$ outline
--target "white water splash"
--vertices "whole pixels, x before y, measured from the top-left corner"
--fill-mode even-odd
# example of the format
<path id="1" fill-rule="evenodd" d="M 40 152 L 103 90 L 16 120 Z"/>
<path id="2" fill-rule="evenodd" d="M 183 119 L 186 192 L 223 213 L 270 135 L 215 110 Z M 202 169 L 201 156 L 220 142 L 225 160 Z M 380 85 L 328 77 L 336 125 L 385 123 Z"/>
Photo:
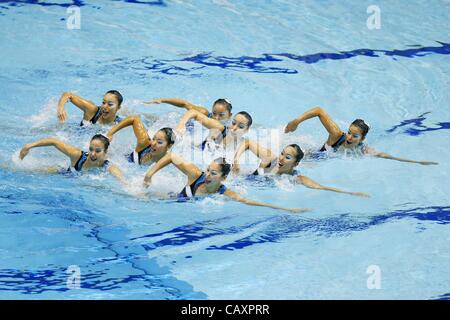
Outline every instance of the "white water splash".
<path id="1" fill-rule="evenodd" d="M 31 123 L 33 128 L 41 127 L 45 124 L 46 124 L 50 123 L 53 118 L 53 121 L 57 120 L 57 106 L 58 98 L 54 97 L 51 97 L 42 107 L 39 111 L 39 113 L 35 115 L 30 116 L 27 120 L 27 122 Z"/>

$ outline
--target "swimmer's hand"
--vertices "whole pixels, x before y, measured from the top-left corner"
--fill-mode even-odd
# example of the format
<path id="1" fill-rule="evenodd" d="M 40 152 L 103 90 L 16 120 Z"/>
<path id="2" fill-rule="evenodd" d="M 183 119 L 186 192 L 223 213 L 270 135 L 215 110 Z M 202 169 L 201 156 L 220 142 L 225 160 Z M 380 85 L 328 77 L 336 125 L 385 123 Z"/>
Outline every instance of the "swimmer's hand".
<path id="1" fill-rule="evenodd" d="M 20 159 L 23 160 L 29 152 L 30 148 L 30 147 L 28 144 L 24 146 L 21 150 L 19 156 Z"/>
<path id="2" fill-rule="evenodd" d="M 240 164 L 238 162 L 234 162 L 232 168 L 233 173 L 238 174 L 240 171 Z"/>
<path id="3" fill-rule="evenodd" d="M 67 113 L 65 109 L 63 108 L 58 108 L 57 112 L 57 116 L 58 118 L 60 123 L 64 123 L 67 119 Z"/>
<path id="4" fill-rule="evenodd" d="M 153 104 L 160 104 L 162 103 L 162 99 L 155 99 L 145 102 L 145 101 L 142 103 L 148 105 Z"/>
<path id="5" fill-rule="evenodd" d="M 370 198 L 370 195 L 368 193 L 362 192 L 350 192 L 349 194 L 354 196 L 365 197 Z"/>
<path id="6" fill-rule="evenodd" d="M 151 183 L 151 179 L 152 177 L 148 175 L 145 175 L 143 184 L 144 188 L 148 188 L 149 187 Z"/>
<path id="7" fill-rule="evenodd" d="M 440 163 L 429 161 L 419 161 L 418 163 L 422 165 L 437 165 Z"/>
<path id="8" fill-rule="evenodd" d="M 296 130 L 299 124 L 297 119 L 295 119 L 291 121 L 286 125 L 285 129 L 285 133 L 287 133 L 292 132 Z"/>

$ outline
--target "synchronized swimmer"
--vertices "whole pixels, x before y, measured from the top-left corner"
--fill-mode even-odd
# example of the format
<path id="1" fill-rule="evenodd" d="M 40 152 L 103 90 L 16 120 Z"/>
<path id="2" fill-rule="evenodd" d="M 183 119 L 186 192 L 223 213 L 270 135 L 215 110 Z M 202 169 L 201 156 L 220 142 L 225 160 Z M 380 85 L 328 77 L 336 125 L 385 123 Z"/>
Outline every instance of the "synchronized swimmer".
<path id="1" fill-rule="evenodd" d="M 368 146 L 364 142 L 365 138 L 369 130 L 369 126 L 361 119 L 357 119 L 353 121 L 348 130 L 347 134 L 342 131 L 339 127 L 323 109 L 318 106 L 307 111 L 287 124 L 285 128 L 285 134 L 296 130 L 299 124 L 306 120 L 316 117 L 318 117 L 329 134 L 327 141 L 319 151 L 321 152 L 330 151 L 349 150 L 361 152 L 363 154 L 370 155 L 381 158 L 394 160 L 404 162 L 415 163 L 423 165 L 436 165 L 439 163 L 428 161 L 417 161 L 395 157 L 383 152 L 380 152 Z"/>
<path id="2" fill-rule="evenodd" d="M 54 170 L 53 168 L 49 168 L 48 172 L 72 172 L 72 169 L 78 172 L 95 168 L 101 168 L 106 170 L 121 182 L 121 183 L 126 184 L 124 176 L 120 169 L 115 165 L 111 163 L 107 159 L 107 153 L 110 142 L 106 137 L 98 133 L 97 135 L 93 136 L 90 142 L 89 148 L 89 152 L 85 152 L 78 148 L 54 138 L 45 138 L 29 144 L 26 144 L 21 150 L 19 156 L 22 161 L 25 158 L 31 149 L 39 147 L 53 146 L 68 157 L 69 157 L 71 165 L 65 170 Z"/>
<path id="3" fill-rule="evenodd" d="M 97 105 L 93 102 L 85 99 L 72 93 L 68 92 L 63 93 L 58 103 L 57 110 L 57 116 L 60 122 L 63 123 L 67 120 L 67 113 L 64 107 L 67 102 L 69 101 L 82 110 L 84 114 L 79 126 L 84 126 L 88 124 L 109 124 L 118 123 L 122 120 L 117 114 L 123 101 L 123 98 L 119 91 L 111 90 L 104 95 L 101 107 Z"/>
<path id="4" fill-rule="evenodd" d="M 117 90 L 110 90 L 104 95 L 102 105 L 98 106 L 90 101 L 68 92 L 64 93 L 58 102 L 57 115 L 60 122 L 64 123 L 68 118 L 64 107 L 68 100 L 84 112 L 80 126 L 100 124 L 105 125 L 114 125 L 105 135 L 97 134 L 90 139 L 89 153 L 54 138 L 48 138 L 24 145 L 19 156 L 23 160 L 31 148 L 53 146 L 70 158 L 71 166 L 63 172 L 87 170 L 93 168 L 100 168 L 110 173 L 123 184 L 127 182 L 121 170 L 107 159 L 108 148 L 115 134 L 127 127 L 132 126 L 136 140 L 136 145 L 133 152 L 126 154 L 128 161 L 140 165 L 150 166 L 143 181 L 145 187 L 150 187 L 153 175 L 171 163 L 187 177 L 187 185 L 176 197 L 179 202 L 213 194 L 221 194 L 229 198 L 249 205 L 266 207 L 293 212 L 305 212 L 309 209 L 287 208 L 248 199 L 229 189 L 223 183 L 231 171 L 237 175 L 240 171 L 240 158 L 248 149 L 260 159 L 260 165 L 251 175 L 288 175 L 294 177 L 293 181 L 309 188 L 330 191 L 358 196 L 369 197 L 367 193 L 346 191 L 336 188 L 324 186 L 301 174 L 295 169 L 304 157 L 304 153 L 298 144 L 287 145 L 278 157 L 270 150 L 244 137 L 251 127 L 253 120 L 250 114 L 245 111 L 237 112 L 233 117 L 231 101 L 224 99 L 218 99 L 214 102 L 211 113 L 205 108 L 180 99 L 172 98 L 161 98 L 152 100 L 143 104 L 156 104 L 165 103 L 187 110 L 175 128 L 163 127 L 151 137 L 139 116 L 135 115 L 122 119 L 117 115 L 123 101 L 122 95 Z M 349 150 L 381 158 L 425 165 L 434 165 L 439 163 L 428 161 L 417 161 L 395 157 L 367 146 L 364 142 L 370 128 L 361 118 L 352 122 L 346 134 L 339 127 L 322 108 L 317 107 L 307 111 L 287 124 L 285 133 L 294 132 L 302 122 L 317 116 L 329 134 L 327 141 L 318 152 L 337 152 L 343 150 Z M 202 151 L 221 145 L 225 147 L 233 146 L 235 153 L 233 164 L 228 164 L 225 158 L 218 158 L 211 162 L 205 171 L 170 151 L 177 139 L 193 126 L 194 120 L 209 130 L 209 135 L 201 144 Z"/>
<path id="5" fill-rule="evenodd" d="M 182 117 L 179 123 L 175 129 L 178 135 L 182 135 L 185 132 L 187 123 L 192 119 L 200 123 L 205 127 L 210 130 L 210 135 L 201 143 L 201 149 L 203 150 L 212 143 L 215 145 L 222 145 L 226 147 L 232 147 L 236 148 L 242 141 L 243 136 L 249 131 L 253 121 L 249 113 L 245 111 L 238 112 L 233 118 L 229 124 L 225 125 L 221 121 L 211 118 L 196 110 L 188 110 Z"/>
<path id="6" fill-rule="evenodd" d="M 161 129 L 154 135 L 153 139 L 148 135 L 148 131 L 138 116 L 129 116 L 108 131 L 107 136 L 111 142 L 114 134 L 126 127 L 132 126 L 137 141 L 136 144 L 135 151 L 126 156 L 130 163 L 136 163 L 140 165 L 150 165 L 160 160 L 165 155 L 175 142 L 174 134 L 172 129 L 167 127 Z"/>
<path id="7" fill-rule="evenodd" d="M 314 189 L 324 190 L 358 196 L 370 196 L 366 193 L 360 192 L 349 192 L 336 188 L 324 186 L 318 183 L 306 176 L 300 174 L 294 169 L 300 162 L 304 156 L 304 153 L 297 144 L 293 144 L 286 146 L 278 157 L 274 155 L 272 151 L 261 146 L 255 142 L 250 140 L 245 140 L 240 146 L 235 155 L 233 166 L 233 170 L 235 173 L 239 173 L 240 169 L 239 159 L 245 151 L 249 150 L 261 160 L 259 168 L 254 171 L 252 175 L 281 175 L 285 174 L 295 176 L 295 182 L 299 183 L 309 188 Z"/>
<path id="8" fill-rule="evenodd" d="M 153 104 L 162 104 L 160 103 L 170 104 L 174 106 L 188 110 L 194 110 L 199 112 L 208 117 L 219 121 L 226 125 L 231 118 L 232 114 L 232 106 L 231 102 L 227 99 L 221 98 L 216 100 L 213 104 L 211 112 L 203 106 L 195 105 L 185 100 L 174 98 L 160 98 L 143 103 L 148 105 Z"/>
<path id="9" fill-rule="evenodd" d="M 177 196 L 178 200 L 182 201 L 203 195 L 214 194 L 222 194 L 232 199 L 249 205 L 266 207 L 293 212 L 302 212 L 309 211 L 308 209 L 294 208 L 285 208 L 248 199 L 229 189 L 223 184 L 231 169 L 231 165 L 227 163 L 224 158 L 218 158 L 212 161 L 205 172 L 192 163 L 186 161 L 179 156 L 172 153 L 168 153 L 147 173 L 144 179 L 146 186 L 150 185 L 152 177 L 159 171 L 167 165 L 172 164 L 184 174 L 187 176 L 188 180 L 187 184 Z"/>

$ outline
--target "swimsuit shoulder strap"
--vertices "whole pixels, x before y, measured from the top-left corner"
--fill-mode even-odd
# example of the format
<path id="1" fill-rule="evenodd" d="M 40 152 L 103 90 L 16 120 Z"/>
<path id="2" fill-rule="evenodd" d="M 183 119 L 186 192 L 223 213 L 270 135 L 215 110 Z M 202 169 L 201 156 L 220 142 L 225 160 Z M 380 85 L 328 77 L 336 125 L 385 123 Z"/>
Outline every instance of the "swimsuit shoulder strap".
<path id="1" fill-rule="evenodd" d="M 224 129 L 222 131 L 222 139 L 224 139 L 227 135 L 228 131 L 227 126 L 224 126 Z"/>
<path id="2" fill-rule="evenodd" d="M 341 137 L 340 136 L 339 140 L 334 143 L 331 147 L 336 150 L 340 146 L 344 143 L 346 134 L 344 132 Z"/>
<path id="3" fill-rule="evenodd" d="M 123 120 L 120 116 L 116 115 L 114 122 L 117 124 L 121 122 Z"/>
<path id="4" fill-rule="evenodd" d="M 107 169 L 111 164 L 109 160 L 105 160 L 103 164 L 103 168 Z"/>
<path id="5" fill-rule="evenodd" d="M 218 190 L 218 193 L 222 195 L 226 192 L 227 189 L 225 185 L 221 184 Z"/>
<path id="6" fill-rule="evenodd" d="M 222 137 L 220 142 L 226 137 L 227 133 L 227 128 L 225 125 L 224 128 L 221 133 L 221 135 Z M 208 143 L 208 138 L 207 138 L 202 142 L 201 146 L 201 150 L 204 151 L 207 143 Z"/>
<path id="7" fill-rule="evenodd" d="M 207 143 L 207 139 L 206 139 L 202 142 L 201 146 L 201 150 L 204 151 Z"/>
<path id="8" fill-rule="evenodd" d="M 178 198 L 189 198 L 195 196 L 195 194 L 198 188 L 204 181 L 206 177 L 206 176 L 203 171 L 202 173 L 194 182 L 189 185 L 185 186 L 181 192 L 179 193 Z"/>
<path id="9" fill-rule="evenodd" d="M 83 164 L 86 162 L 88 155 L 88 153 L 86 152 L 81 151 L 81 155 L 74 166 L 75 170 L 77 171 L 81 171 L 82 169 Z"/>
<path id="10" fill-rule="evenodd" d="M 339 139 L 332 145 L 331 144 L 331 148 L 335 151 L 345 142 L 345 133 L 343 133 Z M 323 152 L 327 151 L 327 144 L 325 143 L 319 151 L 319 152 Z"/>
<path id="11" fill-rule="evenodd" d="M 127 157 L 128 162 L 132 163 L 136 162 L 134 161 L 135 155 L 136 152 L 134 151 L 132 152 L 128 155 L 125 155 L 126 159 Z"/>
<path id="12" fill-rule="evenodd" d="M 263 167 L 260 167 L 255 170 L 252 175 L 260 175 L 264 174 L 265 170 L 265 169 L 269 169 L 273 167 L 272 166 L 276 163 L 277 159 L 275 159 L 270 162 L 270 163 Z"/>
<path id="13" fill-rule="evenodd" d="M 100 107 L 96 107 L 98 108 L 94 116 L 88 121 L 83 119 L 80 123 L 80 127 L 84 126 L 86 124 L 90 123 L 95 124 L 101 115 L 101 109 Z"/>
<path id="14" fill-rule="evenodd" d="M 93 125 L 94 124 L 97 122 L 101 115 L 101 109 L 99 106 L 96 113 L 90 121 Z"/>
<path id="15" fill-rule="evenodd" d="M 149 146 L 148 144 L 148 146 L 141 150 L 142 151 L 137 152 L 138 159 L 138 163 L 141 164 L 141 160 L 146 154 L 150 153 L 152 149 L 150 144 Z"/>
<path id="16" fill-rule="evenodd" d="M 193 196 L 197 193 L 196 192 L 200 185 L 204 183 L 205 182 L 206 176 L 204 172 L 202 172 L 202 173 L 190 186 L 191 191 Z"/>

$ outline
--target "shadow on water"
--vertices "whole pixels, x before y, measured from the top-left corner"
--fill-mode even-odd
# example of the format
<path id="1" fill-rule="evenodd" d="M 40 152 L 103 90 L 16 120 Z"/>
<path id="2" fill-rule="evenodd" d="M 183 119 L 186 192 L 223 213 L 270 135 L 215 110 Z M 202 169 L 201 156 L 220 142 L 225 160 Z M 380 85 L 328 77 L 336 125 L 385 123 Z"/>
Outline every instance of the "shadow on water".
<path id="1" fill-rule="evenodd" d="M 8 5 L 11 7 L 18 6 L 23 6 L 29 4 L 43 6 L 55 6 L 64 7 L 77 6 L 81 7 L 82 6 L 88 5 L 90 1 L 80 0 L 74 0 L 61 3 L 53 2 L 49 1 L 35 0 L 24 0 L 14 1 L 4 0 L 0 0 L 0 4 L 1 3 Z M 166 6 L 165 0 L 147 0 L 149 1 L 141 0 L 112 0 L 115 1 L 138 4 L 157 6 Z M 6 9 L 8 7 L 3 7 Z"/>
<path id="2" fill-rule="evenodd" d="M 438 298 L 433 298 L 433 300 L 450 300 L 450 293 L 445 293 L 447 294 L 443 294 L 437 297 Z"/>
<path id="3" fill-rule="evenodd" d="M 335 53 L 317 53 L 306 55 L 298 55 L 290 53 L 264 53 L 259 56 L 242 56 L 236 57 L 216 56 L 211 52 L 201 53 L 180 59 L 155 59 L 151 57 L 144 57 L 136 60 L 116 59 L 115 62 L 121 62 L 127 66 L 136 70 L 147 71 L 169 75 L 189 75 L 197 70 L 209 67 L 214 68 L 218 68 L 244 72 L 294 74 L 300 73 L 298 69 L 276 67 L 274 64 L 288 60 L 308 64 L 314 64 L 326 60 L 343 60 L 361 56 L 365 57 L 376 58 L 387 56 L 392 57 L 395 61 L 397 57 L 410 58 L 414 58 L 423 57 L 431 54 L 450 55 L 450 44 L 437 41 L 441 46 L 417 46 L 413 48 L 405 49 L 382 50 L 372 49 L 357 49 L 349 51 L 343 51 Z M 117 68 L 121 66 L 116 64 Z"/>
<path id="4" fill-rule="evenodd" d="M 91 4 L 97 8 L 101 8 L 93 1 L 79 0 L 75 0 L 63 2 L 58 2 L 35 0 L 24 0 L 14 1 L 4 0 L 0 0 L 0 11 L 0 15 L 5 15 L 5 12 L 1 11 L 2 9 L 9 10 L 10 8 L 26 6 L 27 5 L 35 5 L 45 7 L 60 7 L 67 8 L 71 6 L 75 6 L 80 7 L 87 6 Z M 149 1 L 141 0 L 114 0 L 112 1 L 152 6 L 157 6 L 166 7 L 167 5 L 164 0 L 147 0 Z"/>
<path id="5" fill-rule="evenodd" d="M 312 233 L 318 236 L 328 237 L 347 236 L 354 232 L 363 231 L 382 224 L 402 219 L 414 219 L 426 222 L 433 222 L 439 224 L 450 224 L 450 206 L 432 206 L 430 207 L 421 207 L 404 210 L 397 210 L 385 214 L 367 217 L 356 217 L 349 214 L 344 214 L 323 218 L 307 219 L 289 215 L 274 216 L 264 220 L 240 226 L 235 226 L 227 228 L 212 227 L 225 219 L 199 222 L 194 224 L 181 226 L 164 232 L 150 234 L 130 239 L 139 241 L 166 236 L 164 239 L 142 245 L 148 250 L 152 250 L 166 246 L 179 246 L 214 237 L 234 234 L 238 236 L 247 230 L 262 225 L 260 229 L 250 235 L 223 245 L 210 245 L 205 250 L 232 250 L 243 249 L 256 244 L 269 243 L 275 243 L 287 238 L 296 236 L 300 233 Z"/>
<path id="6" fill-rule="evenodd" d="M 412 136 L 417 136 L 427 132 L 442 130 L 450 130 L 450 122 L 441 122 L 435 123 L 435 127 L 430 127 L 422 123 L 427 119 L 426 116 L 432 112 L 426 112 L 416 118 L 404 120 L 399 124 L 385 131 L 389 133 L 393 133 L 400 128 L 407 127 L 401 132 Z"/>
<path id="7" fill-rule="evenodd" d="M 27 225 L 33 225 L 33 220 L 36 215 L 40 217 L 47 215 L 66 221 L 65 226 L 72 232 L 82 232 L 81 236 L 91 239 L 100 244 L 103 254 L 102 258 L 77 259 L 76 254 L 74 259 L 81 271 L 80 289 L 93 290 L 99 290 L 93 294 L 123 289 L 126 284 L 134 285 L 130 292 L 133 293 L 133 289 L 138 288 L 140 293 L 138 298 L 155 299 L 204 299 L 208 297 L 202 292 L 194 292 L 191 285 L 172 276 L 168 267 L 160 267 L 155 260 L 148 257 L 146 248 L 138 244 L 129 241 L 129 230 L 120 225 L 113 225 L 109 218 L 89 208 L 88 204 L 67 192 L 63 194 L 48 195 L 46 190 L 35 190 L 24 192 L 19 192 L 13 188 L 3 187 L 0 193 L 0 207 L 5 215 L 14 215 L 19 222 L 26 218 Z M 47 292 L 66 292 L 71 290 L 67 285 L 68 275 L 66 266 L 48 264 L 36 269 L 20 269 L 6 268 L 0 269 L 0 292 L 15 292 L 19 294 L 41 294 Z M 8 212 L 2 209 L 26 201 L 33 206 L 24 213 L 18 209 L 13 212 Z M 122 265 L 118 274 L 109 270 Z M 46 219 L 51 225 L 53 220 Z M 124 270 L 128 270 L 125 275 Z"/>

